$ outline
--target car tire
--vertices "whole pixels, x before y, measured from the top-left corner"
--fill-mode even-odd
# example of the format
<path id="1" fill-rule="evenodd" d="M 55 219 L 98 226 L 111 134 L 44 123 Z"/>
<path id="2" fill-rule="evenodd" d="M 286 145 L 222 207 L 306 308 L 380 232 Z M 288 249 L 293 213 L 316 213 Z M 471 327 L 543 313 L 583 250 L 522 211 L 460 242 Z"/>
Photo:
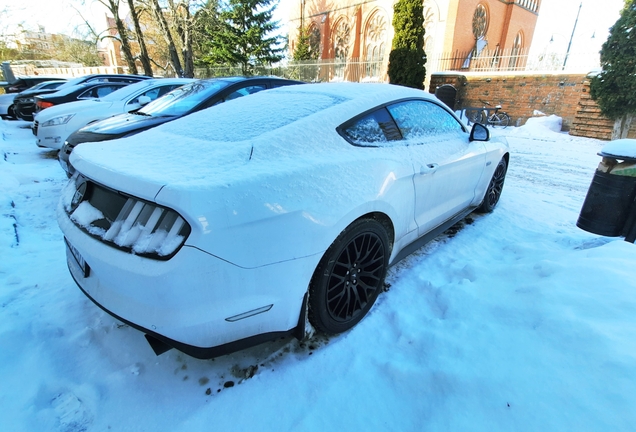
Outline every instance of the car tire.
<path id="1" fill-rule="evenodd" d="M 367 313 L 384 287 L 384 280 L 387 272 L 390 249 L 389 237 L 383 225 L 374 219 L 359 219 L 344 230 L 328 249 L 314 272 L 309 289 L 309 321 L 318 330 L 328 334 L 337 334 L 348 330 L 358 323 Z"/>
<path id="2" fill-rule="evenodd" d="M 480 213 L 489 213 L 493 211 L 500 199 L 504 184 L 507 171 L 507 163 L 504 157 L 502 158 L 496 168 L 491 179 L 482 202 L 476 211 Z"/>
<path id="3" fill-rule="evenodd" d="M 7 117 L 10 119 L 17 119 L 16 113 L 15 112 L 14 105 L 10 105 L 7 110 Z"/>

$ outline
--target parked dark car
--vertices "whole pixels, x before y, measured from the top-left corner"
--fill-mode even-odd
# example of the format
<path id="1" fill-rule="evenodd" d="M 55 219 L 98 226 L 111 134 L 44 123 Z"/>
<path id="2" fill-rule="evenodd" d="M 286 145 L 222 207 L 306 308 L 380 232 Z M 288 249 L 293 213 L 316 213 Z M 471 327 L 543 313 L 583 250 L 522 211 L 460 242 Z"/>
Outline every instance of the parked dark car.
<path id="1" fill-rule="evenodd" d="M 36 85 L 46 81 L 55 80 L 59 80 L 59 77 L 51 76 L 33 76 L 31 77 L 20 77 L 16 78 L 14 82 L 9 82 L 7 85 L 3 86 L 5 93 L 19 93 Z"/>
<path id="2" fill-rule="evenodd" d="M 46 95 L 55 93 L 83 83 L 101 83 L 117 82 L 130 84 L 142 80 L 148 79 L 150 77 L 135 75 L 113 74 L 92 74 L 71 79 L 57 88 L 58 89 L 42 89 L 34 92 L 33 97 L 42 95 Z M 35 106 L 29 107 L 25 106 L 25 107 L 20 106 L 16 113 L 21 120 L 32 121 L 35 110 Z"/>
<path id="3" fill-rule="evenodd" d="M 132 135 L 223 102 L 234 99 L 268 89 L 290 85 L 303 84 L 303 82 L 274 77 L 225 77 L 197 81 L 174 90 L 134 112 L 114 116 L 88 125 L 71 134 L 67 139 L 58 156 L 60 163 L 69 176 L 75 171 L 68 161 L 73 148 L 80 143 L 105 141 Z"/>
<path id="4" fill-rule="evenodd" d="M 96 99 L 103 97 L 119 89 L 129 85 L 129 83 L 113 82 L 105 83 L 86 83 L 64 89 L 48 95 L 40 95 L 35 97 L 35 114 L 47 108 L 58 105 L 79 100 Z"/>
<path id="5" fill-rule="evenodd" d="M 38 89 L 42 89 L 51 88 L 51 91 L 55 91 L 54 89 L 65 83 L 66 79 L 60 79 L 45 81 L 34 86 L 16 95 L 15 93 L 4 94 L 0 95 L 0 117 L 3 119 L 7 119 L 12 120 L 17 119 L 14 108 L 14 101 L 16 97 L 18 97 L 24 93 L 33 91 L 37 92 Z"/>
<path id="6" fill-rule="evenodd" d="M 34 97 L 44 91 L 55 92 L 60 86 L 65 84 L 68 80 L 59 78 L 54 80 L 45 81 L 34 86 L 19 93 L 14 97 L 12 105 L 8 107 L 8 116 L 13 118 L 18 117 L 18 112 L 21 110 L 26 110 L 30 109 L 32 113 L 35 105 Z"/>

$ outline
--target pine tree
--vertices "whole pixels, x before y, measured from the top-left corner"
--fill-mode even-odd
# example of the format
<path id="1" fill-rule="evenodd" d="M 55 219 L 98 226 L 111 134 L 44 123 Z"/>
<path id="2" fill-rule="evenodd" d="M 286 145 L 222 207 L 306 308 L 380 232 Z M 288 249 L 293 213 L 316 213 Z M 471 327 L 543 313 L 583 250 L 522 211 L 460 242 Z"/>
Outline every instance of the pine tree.
<path id="1" fill-rule="evenodd" d="M 278 36 L 267 36 L 279 27 L 272 19 L 275 6 L 271 6 L 274 0 L 230 0 L 226 9 L 221 11 L 220 16 L 221 25 L 218 33 L 214 37 L 210 44 L 210 52 L 202 59 L 209 64 L 241 65 L 243 75 L 253 75 L 254 66 L 276 62 L 282 59 L 282 48 L 278 46 L 280 42 Z"/>
<path id="2" fill-rule="evenodd" d="M 393 25 L 395 32 L 389 57 L 388 75 L 391 83 L 415 88 L 422 89 L 426 73 L 425 65 L 426 57 L 424 50 L 424 29 L 423 8 L 421 0 L 399 0 L 394 6 Z"/>
<path id="3" fill-rule="evenodd" d="M 306 29 L 301 28 L 299 32 L 298 40 L 293 55 L 293 60 L 297 61 L 301 61 L 316 60 L 319 54 L 318 50 L 313 47 L 311 43 L 311 35 L 309 29 L 305 28 Z"/>
<path id="4" fill-rule="evenodd" d="M 612 119 L 619 119 L 627 115 L 636 114 L 636 58 L 636 0 L 626 0 L 624 8 L 619 19 L 610 30 L 610 34 L 607 41 L 603 45 L 601 51 L 601 61 L 602 71 L 591 80 L 591 97 L 596 100 L 603 114 Z"/>
<path id="5" fill-rule="evenodd" d="M 208 66 L 210 61 L 206 61 L 206 57 L 211 52 L 212 42 L 221 28 L 219 0 L 206 0 L 206 4 L 195 13 L 195 22 L 193 39 L 195 54 L 195 63 L 199 66 Z"/>

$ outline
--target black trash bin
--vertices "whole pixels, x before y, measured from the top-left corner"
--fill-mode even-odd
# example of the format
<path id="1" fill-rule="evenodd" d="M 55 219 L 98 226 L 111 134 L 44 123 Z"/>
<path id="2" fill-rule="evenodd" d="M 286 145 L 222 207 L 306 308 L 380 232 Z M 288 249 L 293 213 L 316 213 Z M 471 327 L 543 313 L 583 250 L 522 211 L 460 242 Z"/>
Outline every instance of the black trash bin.
<path id="1" fill-rule="evenodd" d="M 625 236 L 627 241 L 633 242 L 636 235 L 636 140 L 630 139 L 612 141 L 598 154 L 604 158 L 596 171 L 579 215 L 577 226 L 584 230 L 595 234 L 612 237 Z"/>

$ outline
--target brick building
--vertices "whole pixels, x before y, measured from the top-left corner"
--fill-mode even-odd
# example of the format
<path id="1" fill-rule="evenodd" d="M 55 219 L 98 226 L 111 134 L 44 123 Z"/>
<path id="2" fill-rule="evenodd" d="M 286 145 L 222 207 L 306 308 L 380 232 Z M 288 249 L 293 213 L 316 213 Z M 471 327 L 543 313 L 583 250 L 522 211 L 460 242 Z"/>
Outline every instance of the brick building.
<path id="1" fill-rule="evenodd" d="M 104 65 L 112 67 L 122 67 L 126 64 L 122 61 L 121 50 L 121 43 L 117 38 L 119 37 L 116 25 L 115 19 L 106 15 L 107 29 L 109 37 L 103 39 L 98 48 L 98 53 Z"/>
<path id="2" fill-rule="evenodd" d="M 57 45 L 72 39 L 66 35 L 47 33 L 43 26 L 39 26 L 38 31 L 31 31 L 22 29 L 17 35 L 14 42 L 18 51 L 28 58 L 34 58 L 38 59 L 45 58 L 55 58 Z"/>
<path id="3" fill-rule="evenodd" d="M 424 0 L 425 51 L 430 60 L 436 55 L 453 52 L 463 53 L 459 58 L 461 64 L 452 66 L 469 69 L 473 58 L 485 50 L 521 54 L 530 47 L 540 7 L 540 0 Z M 321 60 L 330 60 L 344 64 L 354 62 L 377 63 L 376 67 L 367 67 L 359 79 L 375 76 L 385 79 L 387 62 L 394 33 L 392 25 L 394 0 L 334 0 L 301 0 L 290 8 L 289 31 L 289 45 L 293 52 L 301 28 L 308 29 L 311 47 Z M 429 62 L 426 67 L 432 72 L 436 67 Z M 524 61 L 520 56 L 517 61 Z"/>

